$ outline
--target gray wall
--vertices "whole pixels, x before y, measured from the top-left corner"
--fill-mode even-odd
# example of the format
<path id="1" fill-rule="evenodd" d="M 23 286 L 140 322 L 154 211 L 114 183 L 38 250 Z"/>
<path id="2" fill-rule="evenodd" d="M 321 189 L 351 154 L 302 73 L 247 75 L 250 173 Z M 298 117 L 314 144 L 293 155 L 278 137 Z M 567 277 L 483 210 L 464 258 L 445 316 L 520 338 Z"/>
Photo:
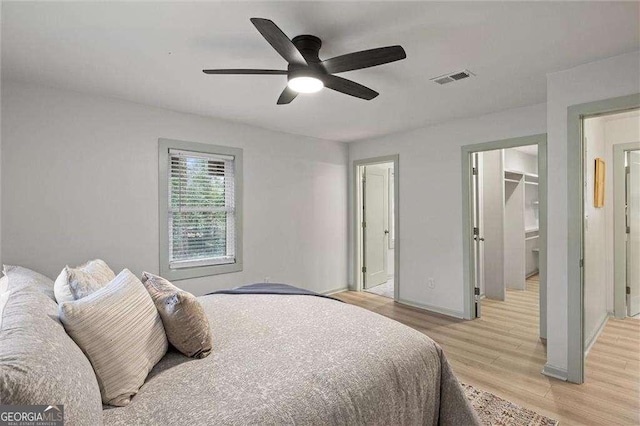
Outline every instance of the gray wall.
<path id="1" fill-rule="evenodd" d="M 244 148 L 244 272 L 181 281 L 177 284 L 198 295 L 221 288 L 255 282 L 269 276 L 272 282 L 285 282 L 318 291 L 329 291 L 347 286 L 347 147 L 343 144 L 264 130 L 234 123 L 73 92 L 5 81 L 2 93 L 2 261 L 30 267 L 54 278 L 66 264 L 75 265 L 96 257 L 105 259 L 116 272 L 126 267 L 138 275 L 144 270 L 159 272 L 158 194 L 158 141 L 160 137 Z"/>

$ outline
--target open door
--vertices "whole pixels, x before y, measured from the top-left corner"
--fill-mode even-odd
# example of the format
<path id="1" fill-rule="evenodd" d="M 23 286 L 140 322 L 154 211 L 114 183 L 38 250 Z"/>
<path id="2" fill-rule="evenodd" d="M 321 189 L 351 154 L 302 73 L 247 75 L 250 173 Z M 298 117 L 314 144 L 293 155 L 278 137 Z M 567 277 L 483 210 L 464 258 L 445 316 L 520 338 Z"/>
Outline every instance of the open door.
<path id="1" fill-rule="evenodd" d="M 627 264 L 627 292 L 628 316 L 635 316 L 640 314 L 640 151 L 627 151 L 626 196 L 627 240 L 626 266 Z"/>
<path id="2" fill-rule="evenodd" d="M 482 251 L 484 239 L 481 235 L 482 226 L 481 225 L 482 204 L 479 153 L 473 153 L 472 156 L 472 211 L 472 222 L 474 261 L 474 287 L 475 317 L 478 318 L 481 316 L 481 305 L 480 301 L 483 277 L 484 277 Z"/>
<path id="3" fill-rule="evenodd" d="M 383 168 L 374 166 L 365 166 L 364 170 L 363 183 L 363 237 L 364 247 L 363 266 L 364 288 L 367 289 L 387 282 L 387 237 L 388 231 L 385 227 L 386 222 L 385 218 L 388 213 L 386 202 L 387 192 L 386 194 L 385 182 L 387 170 Z"/>

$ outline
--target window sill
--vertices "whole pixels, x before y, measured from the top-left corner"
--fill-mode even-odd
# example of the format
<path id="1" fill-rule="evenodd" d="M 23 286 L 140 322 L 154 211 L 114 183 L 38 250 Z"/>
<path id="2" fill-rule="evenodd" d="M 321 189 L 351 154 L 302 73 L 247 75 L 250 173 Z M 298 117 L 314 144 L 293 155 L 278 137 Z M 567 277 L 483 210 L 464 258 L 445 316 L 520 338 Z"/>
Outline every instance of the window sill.
<path id="1" fill-rule="evenodd" d="M 171 269 L 165 265 L 161 265 L 160 270 L 160 275 L 164 278 L 170 281 L 176 281 L 194 278 L 223 274 L 238 272 L 242 272 L 243 268 L 242 263 L 235 263 L 229 264 L 204 266 L 176 269 Z"/>

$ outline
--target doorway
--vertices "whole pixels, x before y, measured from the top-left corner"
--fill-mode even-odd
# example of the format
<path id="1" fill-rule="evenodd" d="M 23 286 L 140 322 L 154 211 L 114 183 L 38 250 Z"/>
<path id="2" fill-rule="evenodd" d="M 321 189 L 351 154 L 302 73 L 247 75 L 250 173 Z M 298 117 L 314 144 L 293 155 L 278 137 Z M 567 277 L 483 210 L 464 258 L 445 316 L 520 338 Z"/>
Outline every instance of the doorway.
<path id="1" fill-rule="evenodd" d="M 399 186 L 398 175 L 398 156 L 390 156 L 354 162 L 355 198 L 355 206 L 354 225 L 356 241 L 354 245 L 356 253 L 355 277 L 356 289 L 372 293 L 395 300 L 399 298 L 399 219 L 398 190 Z"/>
<path id="2" fill-rule="evenodd" d="M 533 308 L 529 328 L 535 328 L 540 338 L 546 339 L 546 134 L 469 145 L 462 147 L 463 199 L 463 240 L 464 258 L 463 269 L 465 284 L 465 318 L 474 319 L 482 316 L 482 303 L 492 304 L 492 311 L 500 308 L 500 303 L 508 299 L 508 292 L 518 296 L 510 299 L 520 299 L 527 308 Z"/>
<path id="3" fill-rule="evenodd" d="M 626 263 L 626 277 L 627 315 L 632 318 L 640 320 L 640 149 L 626 151 L 625 160 L 626 164 L 625 169 L 625 205 L 626 227 L 626 253 L 625 257 Z"/>
<path id="4" fill-rule="evenodd" d="M 536 144 L 516 147 L 473 153 L 472 179 L 474 270 L 479 297 L 476 304 L 476 317 L 480 317 L 483 303 L 490 304 L 495 312 L 517 309 L 523 312 L 528 327 L 539 328 L 539 201 L 538 148 Z"/>
<path id="5" fill-rule="evenodd" d="M 584 310 L 583 321 L 584 351 L 586 355 L 597 340 L 611 315 L 621 318 L 640 314 L 640 261 L 640 232 L 640 109 L 589 116 L 583 118 L 583 208 L 583 298 Z"/>
<path id="6" fill-rule="evenodd" d="M 588 273 L 586 269 L 588 252 L 586 241 L 588 229 L 593 223 L 591 219 L 584 216 L 589 213 L 585 207 L 593 204 L 593 198 L 588 199 L 592 192 L 584 186 L 591 181 L 586 173 L 595 169 L 594 158 L 585 151 L 586 121 L 593 118 L 631 112 L 640 108 L 640 94 L 625 96 L 570 106 L 567 111 L 567 157 L 568 177 L 567 222 L 568 236 L 567 271 L 568 293 L 567 367 L 565 378 L 572 383 L 584 383 L 585 358 L 590 346 L 597 338 L 598 332 L 604 327 L 593 328 L 594 323 L 590 308 L 588 298 Z M 625 275 L 624 268 L 626 264 L 625 240 L 624 215 L 619 208 L 614 210 L 614 306 L 615 316 L 625 315 Z M 624 204 L 624 191 L 621 192 L 619 182 L 625 179 L 624 169 L 613 166 L 614 180 L 616 187 L 614 197 L 616 205 Z M 612 163 L 617 163 L 624 158 L 623 149 L 613 146 L 614 161 L 604 163 L 604 170 L 611 170 Z M 611 190 L 606 190 L 607 180 L 605 176 L 604 200 L 611 199 Z M 595 259 L 592 253 L 589 258 Z M 619 291 L 621 285 L 623 293 Z M 605 323 L 607 316 L 601 324 Z"/>

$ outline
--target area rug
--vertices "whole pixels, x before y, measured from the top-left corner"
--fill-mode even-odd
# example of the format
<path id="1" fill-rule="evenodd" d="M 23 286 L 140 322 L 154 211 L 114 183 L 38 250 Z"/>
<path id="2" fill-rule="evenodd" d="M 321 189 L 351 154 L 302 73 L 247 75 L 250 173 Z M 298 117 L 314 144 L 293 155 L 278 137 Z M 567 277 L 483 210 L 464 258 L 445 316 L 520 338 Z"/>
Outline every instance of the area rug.
<path id="1" fill-rule="evenodd" d="M 547 417 L 503 399 L 491 393 L 479 390 L 470 385 L 462 384 L 468 399 L 477 413 L 484 425 L 499 426 L 554 426 L 558 424 L 558 421 Z"/>

